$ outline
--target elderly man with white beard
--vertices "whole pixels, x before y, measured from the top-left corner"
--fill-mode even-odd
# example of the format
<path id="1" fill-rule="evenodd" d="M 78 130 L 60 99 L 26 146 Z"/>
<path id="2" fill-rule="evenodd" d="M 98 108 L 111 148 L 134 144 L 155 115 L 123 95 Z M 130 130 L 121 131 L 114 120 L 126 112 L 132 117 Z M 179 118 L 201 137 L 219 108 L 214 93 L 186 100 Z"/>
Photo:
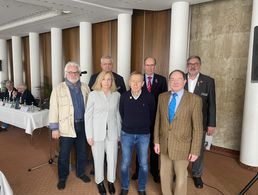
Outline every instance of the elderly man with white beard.
<path id="1" fill-rule="evenodd" d="M 87 97 L 90 90 L 88 86 L 80 81 L 80 69 L 79 65 L 74 62 L 68 62 L 65 67 L 65 81 L 56 86 L 53 90 L 51 94 L 50 100 L 49 121 L 49 126 L 52 131 L 52 139 L 59 139 L 60 150 L 58 160 L 58 180 L 57 188 L 60 190 L 64 189 L 69 172 L 69 162 L 71 149 L 73 144 L 77 145 L 76 146 L 76 157 L 77 155 L 76 164 L 76 176 L 81 179 L 84 183 L 90 182 L 90 178 L 85 174 L 86 154 L 86 140 L 84 118 Z"/>

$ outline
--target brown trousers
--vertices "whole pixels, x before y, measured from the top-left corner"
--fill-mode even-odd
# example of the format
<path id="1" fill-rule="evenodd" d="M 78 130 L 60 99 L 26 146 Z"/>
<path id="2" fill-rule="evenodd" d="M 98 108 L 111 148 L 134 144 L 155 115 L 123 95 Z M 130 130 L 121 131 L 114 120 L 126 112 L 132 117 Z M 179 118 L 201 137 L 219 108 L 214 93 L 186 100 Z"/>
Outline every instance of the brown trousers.
<path id="1" fill-rule="evenodd" d="M 161 166 L 160 170 L 161 184 L 162 194 L 165 195 L 187 195 L 187 179 L 188 173 L 187 169 L 189 162 L 188 160 L 173 160 L 169 159 L 168 155 L 165 155 L 161 154 Z M 175 186 L 173 190 L 173 178 L 175 174 L 176 176 Z"/>

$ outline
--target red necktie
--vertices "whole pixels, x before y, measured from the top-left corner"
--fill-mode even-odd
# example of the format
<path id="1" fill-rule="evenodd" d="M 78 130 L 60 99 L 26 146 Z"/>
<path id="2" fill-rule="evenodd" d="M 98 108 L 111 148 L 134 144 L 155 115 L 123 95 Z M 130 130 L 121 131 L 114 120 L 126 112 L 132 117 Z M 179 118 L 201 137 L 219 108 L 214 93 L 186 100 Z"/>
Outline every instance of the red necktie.
<path id="1" fill-rule="evenodd" d="M 150 77 L 146 77 L 148 78 L 147 88 L 150 93 L 151 91 L 151 86 L 152 88 L 151 84 L 152 85 L 151 83 L 152 77 L 148 76 Z"/>

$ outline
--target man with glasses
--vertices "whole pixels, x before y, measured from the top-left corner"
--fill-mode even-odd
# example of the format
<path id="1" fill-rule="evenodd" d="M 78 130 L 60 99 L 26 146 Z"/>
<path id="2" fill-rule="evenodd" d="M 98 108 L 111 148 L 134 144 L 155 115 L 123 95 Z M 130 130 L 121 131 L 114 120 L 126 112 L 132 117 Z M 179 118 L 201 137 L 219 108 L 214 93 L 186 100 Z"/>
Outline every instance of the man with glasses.
<path id="1" fill-rule="evenodd" d="M 216 125 L 216 109 L 215 84 L 214 79 L 204 74 L 200 73 L 201 63 L 201 58 L 198 56 L 190 56 L 187 61 L 187 67 L 188 71 L 187 75 L 187 81 L 185 87 L 186 90 L 199 96 L 202 98 L 203 106 L 202 110 L 203 114 L 203 137 L 201 150 L 200 155 L 197 160 L 193 163 L 192 168 L 192 174 L 194 183 L 197 188 L 203 188 L 203 182 L 201 178 L 203 170 L 203 153 L 205 148 L 204 145 L 206 132 L 209 135 L 211 135 L 214 133 Z"/>
<path id="2" fill-rule="evenodd" d="M 169 76 L 169 84 L 171 91 L 160 94 L 158 101 L 154 132 L 154 142 L 155 144 L 154 149 L 157 154 L 160 154 L 161 164 L 160 173 L 162 194 L 166 195 L 170 194 L 179 195 L 187 195 L 187 177 L 188 173 L 187 169 L 189 162 L 194 162 L 198 157 L 200 152 L 202 136 L 202 103 L 201 98 L 194 94 L 187 92 L 184 88 L 186 81 L 185 73 L 179 70 L 173 70 Z M 172 179 L 174 178 L 174 174 L 176 176 L 175 185 L 173 185 Z"/>
<path id="3" fill-rule="evenodd" d="M 58 176 L 59 180 L 57 186 L 58 189 L 61 190 L 65 188 L 66 181 L 69 173 L 69 166 L 70 154 L 73 144 L 77 145 L 76 146 L 76 173 L 77 177 L 81 179 L 84 183 L 90 182 L 90 178 L 85 174 L 86 154 L 86 140 L 84 118 L 84 114 L 86 105 L 86 101 L 88 96 L 89 91 L 89 87 L 84 83 L 80 83 L 80 69 L 79 65 L 74 62 L 68 62 L 65 67 L 65 81 L 56 86 L 53 90 L 51 94 L 50 100 L 49 119 L 49 126 L 52 131 L 52 139 L 59 139 L 60 150 L 58 158 Z"/>
<path id="4" fill-rule="evenodd" d="M 167 91 L 167 83 L 166 78 L 160 75 L 155 73 L 156 67 L 156 59 L 152 57 L 146 57 L 144 60 L 144 84 L 142 88 L 142 90 L 143 90 L 153 95 L 155 99 L 155 101 L 154 112 L 156 113 L 158 98 L 159 94 L 160 94 Z M 154 151 L 153 135 L 154 131 L 154 124 L 155 120 L 151 121 L 150 136 L 150 142 L 149 146 L 150 152 L 150 173 L 152 174 L 154 182 L 156 183 L 160 183 L 159 168 L 159 157 Z M 133 174 L 132 179 L 134 180 L 138 179 L 138 175 L 139 165 L 136 157 L 136 172 Z"/>

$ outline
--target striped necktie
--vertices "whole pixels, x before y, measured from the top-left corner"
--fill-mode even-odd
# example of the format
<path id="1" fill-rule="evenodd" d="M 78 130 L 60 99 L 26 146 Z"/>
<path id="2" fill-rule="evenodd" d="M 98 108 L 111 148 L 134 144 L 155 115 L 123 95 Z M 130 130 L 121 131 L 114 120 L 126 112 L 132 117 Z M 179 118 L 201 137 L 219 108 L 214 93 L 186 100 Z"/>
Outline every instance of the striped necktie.
<path id="1" fill-rule="evenodd" d="M 151 86 L 152 88 L 151 84 L 152 85 L 151 83 L 152 77 L 150 76 L 146 78 L 148 78 L 147 88 L 149 93 L 151 92 Z"/>

